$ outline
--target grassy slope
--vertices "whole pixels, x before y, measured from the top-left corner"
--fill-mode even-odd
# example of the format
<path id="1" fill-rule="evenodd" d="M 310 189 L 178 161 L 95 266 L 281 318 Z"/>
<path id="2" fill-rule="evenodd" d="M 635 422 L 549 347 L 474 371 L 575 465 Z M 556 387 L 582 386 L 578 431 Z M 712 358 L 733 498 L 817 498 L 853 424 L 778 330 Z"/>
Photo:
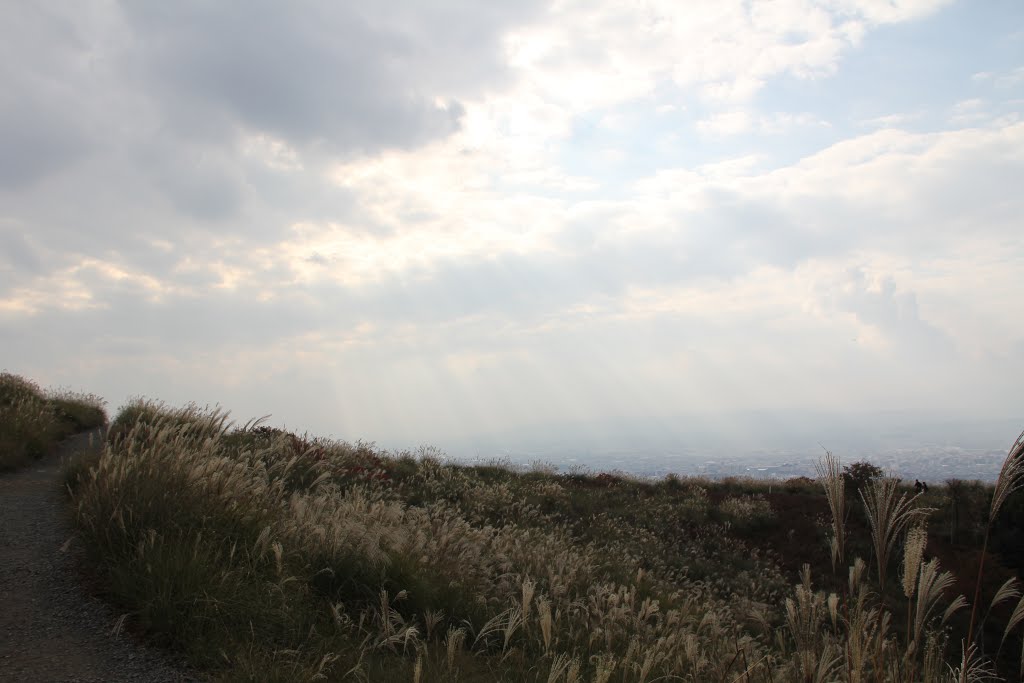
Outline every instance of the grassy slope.
<path id="1" fill-rule="evenodd" d="M 35 383 L 16 375 L 0 372 L 0 471 L 16 469 L 54 450 L 57 444 L 67 436 L 106 424 L 106 417 L 102 400 L 92 395 L 63 391 L 44 391 Z"/>
<path id="2" fill-rule="evenodd" d="M 814 672 L 845 676 L 858 665 L 889 680 L 944 680 L 943 648 L 966 630 L 965 610 L 941 626 L 938 619 L 958 588 L 970 597 L 972 584 L 933 592 L 926 586 L 904 595 L 901 551 L 893 553 L 888 588 L 879 596 L 868 521 L 858 506 L 848 505 L 846 565 L 859 555 L 869 564 L 860 583 L 848 583 L 844 566 L 833 572 L 828 545 L 831 516 L 820 485 L 804 480 L 783 484 L 735 479 L 718 483 L 673 477 L 653 483 L 610 473 L 561 475 L 541 467 L 522 473 L 500 463 L 480 466 L 445 464 L 432 453 L 386 454 L 370 446 L 309 439 L 254 425 L 231 428 L 221 413 L 139 401 L 124 408 L 112 426 L 107 450 L 91 462 L 80 462 L 67 472 L 77 519 L 112 598 L 131 611 L 138 626 L 188 655 L 219 680 L 410 680 L 511 681 L 802 680 Z M 976 560 L 991 488 L 970 486 L 959 492 L 937 488 L 911 505 L 934 507 L 925 558 L 968 567 Z M 1010 571 L 991 556 L 984 576 L 986 601 Z M 926 611 L 917 648 L 908 652 L 907 617 L 921 606 Z M 986 623 L 997 643 L 1016 599 L 998 606 Z M 810 567 L 803 586 L 792 589 L 804 564 Z M 1021 652 L 1015 635 L 1006 647 Z M 886 611 L 893 621 L 875 622 Z"/>

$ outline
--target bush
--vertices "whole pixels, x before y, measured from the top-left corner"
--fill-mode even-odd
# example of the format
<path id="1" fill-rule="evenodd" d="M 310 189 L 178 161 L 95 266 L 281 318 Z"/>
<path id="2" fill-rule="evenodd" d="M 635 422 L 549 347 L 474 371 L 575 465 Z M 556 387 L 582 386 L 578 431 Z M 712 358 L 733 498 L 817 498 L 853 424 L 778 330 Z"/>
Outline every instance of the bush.
<path id="1" fill-rule="evenodd" d="M 805 476 L 798 476 L 787 479 L 783 484 L 783 490 L 789 493 L 800 493 L 816 495 L 820 493 L 821 488 L 817 481 Z"/>
<path id="2" fill-rule="evenodd" d="M 883 470 L 879 467 L 866 461 L 860 461 L 843 467 L 843 475 L 845 484 L 848 491 L 855 492 L 865 488 L 871 481 L 881 478 L 884 474 Z"/>

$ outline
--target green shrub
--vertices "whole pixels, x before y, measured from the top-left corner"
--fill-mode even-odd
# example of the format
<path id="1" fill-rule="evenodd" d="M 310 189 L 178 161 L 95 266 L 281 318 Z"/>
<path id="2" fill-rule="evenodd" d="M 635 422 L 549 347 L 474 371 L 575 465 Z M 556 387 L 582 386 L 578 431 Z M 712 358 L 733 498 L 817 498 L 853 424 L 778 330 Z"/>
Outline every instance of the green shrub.
<path id="1" fill-rule="evenodd" d="M 869 483 L 883 477 L 884 473 L 880 467 L 866 461 L 859 461 L 843 467 L 843 478 L 847 490 L 856 495 L 856 492 L 866 488 Z"/>

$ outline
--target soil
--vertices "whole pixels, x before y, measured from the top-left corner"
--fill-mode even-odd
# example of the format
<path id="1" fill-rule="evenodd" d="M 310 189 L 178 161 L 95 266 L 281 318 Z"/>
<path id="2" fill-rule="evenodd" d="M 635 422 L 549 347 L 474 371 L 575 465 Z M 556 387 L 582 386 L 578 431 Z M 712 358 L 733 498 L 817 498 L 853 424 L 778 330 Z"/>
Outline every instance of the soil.
<path id="1" fill-rule="evenodd" d="M 82 576 L 82 547 L 71 525 L 61 478 L 61 461 L 104 435 L 98 430 L 71 437 L 54 453 L 18 471 L 0 476 L 0 682 L 132 683 L 178 683 L 201 680 L 171 654 L 146 646 L 118 626 L 124 623 L 122 616 L 92 593 Z"/>

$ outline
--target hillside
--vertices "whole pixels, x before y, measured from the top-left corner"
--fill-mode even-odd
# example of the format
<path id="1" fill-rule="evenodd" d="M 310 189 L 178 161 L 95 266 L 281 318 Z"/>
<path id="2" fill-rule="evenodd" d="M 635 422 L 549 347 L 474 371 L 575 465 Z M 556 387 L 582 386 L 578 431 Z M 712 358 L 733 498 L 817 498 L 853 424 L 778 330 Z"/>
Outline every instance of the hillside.
<path id="1" fill-rule="evenodd" d="M 1021 482 L 1019 442 L 997 487 L 957 481 L 915 497 L 913 488 L 886 478 L 861 480 L 866 506 L 836 458 L 823 458 L 819 480 L 795 479 L 780 485 L 757 480 L 636 479 L 614 473 L 556 472 L 539 464 L 527 472 L 500 463 L 468 465 L 446 462 L 437 452 L 385 453 L 366 443 L 351 444 L 291 434 L 253 422 L 235 426 L 219 411 L 139 400 L 123 408 L 112 423 L 105 450 L 71 461 L 66 468 L 70 505 L 108 599 L 130 614 L 129 627 L 181 653 L 216 680 L 523 681 L 634 681 L 975 680 L 997 661 L 1003 675 L 1014 681 L 1021 662 L 1020 533 L 1024 504 L 1012 490 Z M 970 629 L 977 647 L 963 653 L 959 644 Z M 997 504 L 991 534 L 985 522 L 995 493 Z M 980 587 L 979 609 L 971 622 L 975 588 Z"/>

